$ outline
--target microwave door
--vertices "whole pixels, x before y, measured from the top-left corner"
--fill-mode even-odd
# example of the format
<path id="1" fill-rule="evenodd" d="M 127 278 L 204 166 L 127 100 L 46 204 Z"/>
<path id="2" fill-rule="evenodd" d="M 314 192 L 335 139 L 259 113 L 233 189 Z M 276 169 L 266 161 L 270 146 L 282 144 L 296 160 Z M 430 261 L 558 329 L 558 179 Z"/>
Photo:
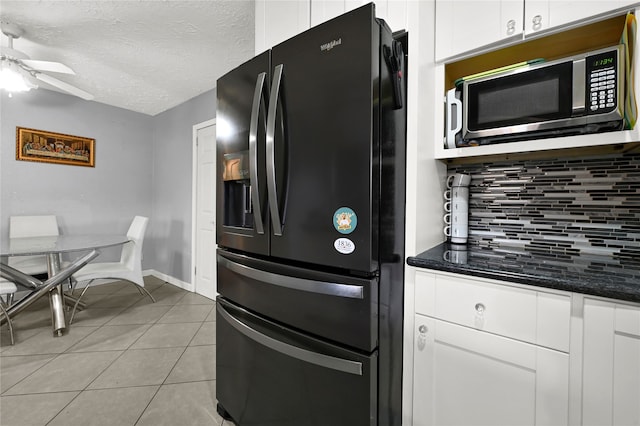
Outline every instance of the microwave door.
<path id="1" fill-rule="evenodd" d="M 468 140 L 507 136 L 563 127 L 567 125 L 567 120 L 572 120 L 574 108 L 574 73 L 572 61 L 543 67 L 518 69 L 508 73 L 463 83 L 463 139 Z M 585 98 L 583 93 L 580 97 Z"/>

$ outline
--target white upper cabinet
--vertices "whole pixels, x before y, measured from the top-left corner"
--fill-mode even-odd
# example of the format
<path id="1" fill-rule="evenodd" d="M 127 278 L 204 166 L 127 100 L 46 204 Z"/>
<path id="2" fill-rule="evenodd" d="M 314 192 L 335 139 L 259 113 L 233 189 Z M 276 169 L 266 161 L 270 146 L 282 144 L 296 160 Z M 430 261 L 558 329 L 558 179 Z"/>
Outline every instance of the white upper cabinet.
<path id="1" fill-rule="evenodd" d="M 435 0 L 436 32 L 435 61 L 442 61 L 499 44 L 505 44 L 509 41 L 515 41 L 544 30 L 550 29 L 629 7 L 637 2 L 630 0 L 591 0 L 587 1 L 547 0 Z"/>
<path id="2" fill-rule="evenodd" d="M 433 103 L 442 105 L 447 92 L 458 78 L 537 58 L 558 59 L 618 44 L 623 31 L 628 10 L 635 11 L 627 0 L 609 1 L 590 0 L 577 2 L 573 7 L 585 14 L 594 13 L 606 5 L 610 6 L 607 11 L 585 17 L 575 13 L 573 9 L 566 8 L 565 21 L 571 19 L 573 23 L 561 25 L 559 17 L 555 27 L 542 28 L 534 34 L 520 34 L 524 39 L 503 40 L 490 45 L 477 46 L 481 42 L 461 48 L 459 43 L 456 51 L 449 51 L 436 66 Z M 619 145 L 638 142 L 640 138 L 640 126 L 636 125 L 633 129 L 600 133 L 558 135 L 557 137 L 540 138 L 457 148 L 447 148 L 443 142 L 446 125 L 445 108 L 435 108 L 435 123 L 443 123 L 442 126 L 434 126 L 434 156 L 438 159 L 448 159 L 548 151 L 550 156 L 554 150 L 592 147 L 609 151 Z M 536 6 L 545 5 L 547 11 L 541 12 L 544 22 L 548 22 L 544 17 L 559 16 L 562 9 L 552 9 L 570 3 L 557 1 L 525 0 L 525 16 Z M 625 90 L 637 97 L 640 92 L 640 80 L 631 75 L 626 78 Z M 451 47 L 451 40 L 436 31 L 436 51 Z M 630 43 L 636 65 L 629 72 L 637 73 L 637 60 L 640 50 L 638 43 Z M 449 0 L 436 0 L 436 16 L 440 3 L 450 6 L 459 2 Z M 513 0 L 505 0 L 506 3 L 520 4 L 521 2 Z M 435 28 L 441 28 L 445 23 L 438 21 Z M 458 27 L 464 27 L 459 16 Z M 500 4 L 495 1 L 485 3 Z"/>
<path id="3" fill-rule="evenodd" d="M 524 30 L 527 35 L 551 28 L 560 26 L 625 7 L 636 3 L 632 0 L 592 0 L 588 1 L 548 0 L 526 0 L 525 5 L 525 11 Z"/>
<path id="4" fill-rule="evenodd" d="M 523 18 L 524 2 L 511 0 L 435 0 L 436 32 L 435 60 L 439 61 L 451 57 L 508 39 L 521 37 L 523 32 Z"/>
<path id="5" fill-rule="evenodd" d="M 311 26 L 314 26 L 340 15 L 344 13 L 371 2 L 367 0 L 311 0 Z M 374 2 L 376 6 L 376 16 L 385 20 L 393 31 L 401 30 L 406 28 L 407 10 L 407 0 L 378 0 Z"/>
<path id="6" fill-rule="evenodd" d="M 311 5 L 311 25 L 314 26 L 329 20 L 342 14 L 348 10 L 352 9 L 364 3 L 359 1 L 331 0 L 312 0 Z"/>
<path id="7" fill-rule="evenodd" d="M 256 55 L 310 28 L 310 8 L 311 4 L 310 0 L 256 0 L 255 5 L 256 9 L 255 24 L 255 51 Z"/>
<path id="8" fill-rule="evenodd" d="M 310 28 L 370 2 L 366 0 L 256 0 L 255 33 L 255 51 L 256 55 Z M 375 0 L 377 17 L 384 19 L 393 31 L 406 29 L 407 13 L 407 0 Z"/>

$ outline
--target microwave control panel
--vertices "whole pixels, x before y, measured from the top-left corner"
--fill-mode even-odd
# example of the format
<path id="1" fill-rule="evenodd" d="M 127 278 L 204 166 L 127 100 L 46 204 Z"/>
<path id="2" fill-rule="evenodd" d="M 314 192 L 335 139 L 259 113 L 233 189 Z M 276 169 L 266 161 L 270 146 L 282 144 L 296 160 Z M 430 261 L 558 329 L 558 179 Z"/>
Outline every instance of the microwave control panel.
<path id="1" fill-rule="evenodd" d="M 600 114 L 614 111 L 617 107 L 618 101 L 617 97 L 618 89 L 618 71 L 617 50 L 610 51 L 586 57 L 587 101 L 587 115 Z"/>

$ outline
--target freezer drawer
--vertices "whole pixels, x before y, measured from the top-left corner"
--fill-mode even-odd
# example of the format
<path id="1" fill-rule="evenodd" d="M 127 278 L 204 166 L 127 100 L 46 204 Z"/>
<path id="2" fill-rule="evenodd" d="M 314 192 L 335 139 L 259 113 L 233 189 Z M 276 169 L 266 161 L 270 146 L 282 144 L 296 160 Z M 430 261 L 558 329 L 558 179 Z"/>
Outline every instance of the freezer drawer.
<path id="1" fill-rule="evenodd" d="M 251 311 L 288 326 L 334 342 L 367 352 L 373 351 L 378 346 L 378 278 L 366 279 L 321 272 L 253 258 L 219 249 L 217 260 L 218 291 L 222 296 Z"/>
<path id="2" fill-rule="evenodd" d="M 374 425 L 377 421 L 377 352 L 366 356 L 320 341 L 261 318 L 219 297 L 217 308 L 216 329 L 218 344 L 216 355 L 216 393 L 219 406 L 225 410 L 238 425 L 277 425 L 281 426 L 328 425 Z"/>

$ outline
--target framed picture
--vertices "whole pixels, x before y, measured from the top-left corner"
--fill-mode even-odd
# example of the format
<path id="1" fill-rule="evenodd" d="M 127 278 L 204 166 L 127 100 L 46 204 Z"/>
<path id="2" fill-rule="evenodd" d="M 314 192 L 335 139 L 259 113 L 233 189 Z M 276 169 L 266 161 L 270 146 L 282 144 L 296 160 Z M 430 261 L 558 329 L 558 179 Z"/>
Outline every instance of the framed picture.
<path id="1" fill-rule="evenodd" d="M 16 160 L 43 162 L 83 166 L 94 167 L 95 163 L 95 139 L 26 128 L 16 127 Z"/>

